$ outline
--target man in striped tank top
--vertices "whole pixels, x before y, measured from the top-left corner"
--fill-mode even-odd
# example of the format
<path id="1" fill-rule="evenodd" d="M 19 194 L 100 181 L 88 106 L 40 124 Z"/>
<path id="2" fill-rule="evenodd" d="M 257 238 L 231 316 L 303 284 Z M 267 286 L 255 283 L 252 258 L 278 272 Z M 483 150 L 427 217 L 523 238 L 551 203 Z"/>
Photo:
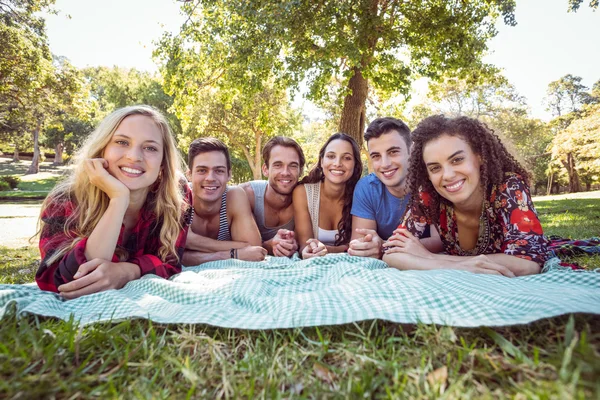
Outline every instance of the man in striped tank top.
<path id="1" fill-rule="evenodd" d="M 228 150 L 224 143 L 214 138 L 201 138 L 193 141 L 188 151 L 188 177 L 192 185 L 194 216 L 188 234 L 183 260 L 183 264 L 187 266 L 199 265 L 206 262 L 234 258 L 249 261 L 262 261 L 268 252 L 261 245 L 261 239 L 245 193 L 242 189 L 234 186 L 228 188 L 227 183 L 231 177 L 231 162 Z"/>
<path id="2" fill-rule="evenodd" d="M 271 255 L 290 257 L 298 250 L 298 244 L 294 235 L 294 225 L 292 199 L 292 192 L 297 184 L 305 163 L 305 157 L 302 149 L 296 141 L 287 137 L 278 136 L 269 140 L 262 149 L 263 164 L 262 171 L 267 180 L 256 180 L 239 185 L 246 193 L 256 222 L 261 235 L 262 245 Z"/>

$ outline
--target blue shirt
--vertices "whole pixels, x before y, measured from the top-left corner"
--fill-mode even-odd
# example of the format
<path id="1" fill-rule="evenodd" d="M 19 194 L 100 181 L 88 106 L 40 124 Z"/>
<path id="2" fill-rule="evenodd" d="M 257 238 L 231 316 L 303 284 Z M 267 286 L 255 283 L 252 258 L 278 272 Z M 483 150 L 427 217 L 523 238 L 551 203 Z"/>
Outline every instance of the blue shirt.
<path id="1" fill-rule="evenodd" d="M 383 240 L 387 240 L 400 223 L 409 202 L 410 195 L 399 198 L 391 194 L 387 188 L 373 172 L 365 177 L 360 179 L 355 188 L 353 196 L 353 202 L 351 212 L 353 216 L 376 221 L 377 226 L 376 230 L 378 234 Z"/>

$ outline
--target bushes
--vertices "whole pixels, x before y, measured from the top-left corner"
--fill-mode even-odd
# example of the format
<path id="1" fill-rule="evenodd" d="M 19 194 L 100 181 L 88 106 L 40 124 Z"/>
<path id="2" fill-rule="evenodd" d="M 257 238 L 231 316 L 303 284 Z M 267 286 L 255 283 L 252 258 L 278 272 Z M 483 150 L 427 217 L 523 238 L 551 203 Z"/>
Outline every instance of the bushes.
<path id="1" fill-rule="evenodd" d="M 12 190 L 16 189 L 19 183 L 19 178 L 15 176 L 7 175 L 8 176 L 4 176 L 0 177 L 0 191 Z"/>

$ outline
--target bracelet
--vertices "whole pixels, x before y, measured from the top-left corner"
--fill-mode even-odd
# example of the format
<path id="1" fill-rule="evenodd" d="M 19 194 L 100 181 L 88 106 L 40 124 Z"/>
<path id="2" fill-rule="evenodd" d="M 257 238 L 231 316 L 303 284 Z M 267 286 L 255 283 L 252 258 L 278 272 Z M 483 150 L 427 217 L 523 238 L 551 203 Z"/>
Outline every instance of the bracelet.
<path id="1" fill-rule="evenodd" d="M 235 258 L 238 259 L 238 250 L 236 247 L 235 252 Z"/>
<path id="2" fill-rule="evenodd" d="M 237 258 L 236 255 L 236 249 L 232 248 L 230 251 L 230 258 Z"/>

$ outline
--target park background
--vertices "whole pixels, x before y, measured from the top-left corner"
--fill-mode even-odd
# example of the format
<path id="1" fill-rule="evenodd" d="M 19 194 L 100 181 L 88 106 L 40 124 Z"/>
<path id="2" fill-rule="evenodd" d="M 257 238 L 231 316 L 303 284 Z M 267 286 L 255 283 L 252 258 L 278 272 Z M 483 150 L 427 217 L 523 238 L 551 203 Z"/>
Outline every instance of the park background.
<path id="1" fill-rule="evenodd" d="M 116 108 L 133 104 L 150 104 L 167 114 L 183 156 L 194 137 L 217 136 L 229 145 L 233 158 L 233 181 L 260 179 L 260 148 L 273 135 L 291 136 L 303 145 L 309 164 L 314 163 L 320 145 L 334 132 L 345 131 L 362 143 L 363 128 L 374 117 L 386 115 L 404 119 L 413 130 L 421 119 L 434 113 L 474 116 L 488 123 L 532 174 L 536 205 L 546 233 L 575 238 L 597 236 L 600 231 L 600 73 L 600 16 L 597 1 L 564 0 L 380 1 L 141 1 L 0 0 L 0 283 L 30 283 L 39 262 L 35 243 L 26 242 L 34 231 L 40 201 L 69 168 L 68 161 L 99 120 Z M 427 325 L 404 327 L 378 320 L 345 326 L 254 332 L 199 326 L 154 325 L 146 320 L 86 327 L 33 317 L 3 319 L 0 331 L 0 397 L 261 397 L 560 398 L 593 398 L 600 393 L 599 319 L 582 315 L 550 319 L 519 328 L 465 329 Z M 599 257 L 583 256 L 570 259 L 589 269 L 600 268 Z"/>

